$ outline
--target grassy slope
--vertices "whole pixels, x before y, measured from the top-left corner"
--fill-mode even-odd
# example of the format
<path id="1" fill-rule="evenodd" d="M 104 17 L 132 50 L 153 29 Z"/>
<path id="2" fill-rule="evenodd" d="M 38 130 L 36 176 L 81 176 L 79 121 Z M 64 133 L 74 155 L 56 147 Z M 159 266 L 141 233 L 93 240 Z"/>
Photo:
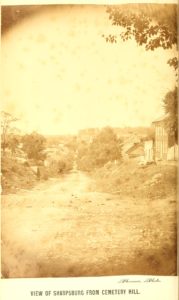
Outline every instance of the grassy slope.
<path id="1" fill-rule="evenodd" d="M 139 167 L 136 162 L 128 161 L 129 162 L 121 163 L 115 165 L 112 163 L 107 165 L 100 169 L 97 169 L 93 174 L 94 184 L 91 188 L 98 191 L 104 192 L 108 192 L 117 193 L 123 196 L 129 196 L 134 198 L 151 199 L 159 199 L 168 197 L 172 198 L 172 197 L 176 198 L 177 171 L 177 167 L 173 165 L 161 165 L 163 164 L 154 165 L 154 164 L 143 167 Z"/>
<path id="2" fill-rule="evenodd" d="M 124 202 L 128 207 L 129 212 L 124 217 L 125 224 L 131 224 L 130 234 L 129 238 L 138 240 L 138 246 L 135 253 L 135 259 L 129 258 L 129 263 L 127 268 L 121 269 L 121 273 L 130 274 L 135 269 L 136 274 L 145 274 L 146 269 L 146 274 L 171 275 L 176 275 L 176 222 L 177 178 L 177 167 L 173 165 L 150 165 L 145 168 L 139 168 L 136 163 L 130 161 L 119 165 L 109 164 L 97 170 L 93 175 L 94 180 L 90 190 L 97 190 L 101 192 L 111 192 L 118 197 L 119 203 Z M 130 220 L 127 216 L 130 213 Z"/>
<path id="3" fill-rule="evenodd" d="M 18 189 L 25 189 L 30 188 L 35 184 L 36 180 L 36 176 L 29 166 L 25 166 L 24 164 L 20 163 L 13 159 L 8 157 L 6 157 L 2 159 L 2 182 L 1 180 L 3 194 L 5 194 L 17 192 Z"/>

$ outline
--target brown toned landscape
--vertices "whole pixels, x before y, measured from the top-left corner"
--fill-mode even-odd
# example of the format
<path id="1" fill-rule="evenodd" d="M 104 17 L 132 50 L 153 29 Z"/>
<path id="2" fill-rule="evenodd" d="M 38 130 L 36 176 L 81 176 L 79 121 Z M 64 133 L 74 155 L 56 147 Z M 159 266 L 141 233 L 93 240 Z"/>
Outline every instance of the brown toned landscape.
<path id="1" fill-rule="evenodd" d="M 116 6 L 94 5 L 23 5 L 2 7 L 2 94 L 3 102 L 1 114 L 1 175 L 2 197 L 1 228 L 2 278 L 76 277 L 81 276 L 128 275 L 162 275 L 171 276 L 177 274 L 177 175 L 178 153 L 178 101 L 177 70 L 178 66 L 177 45 L 177 5 L 161 4 L 130 4 Z"/>
<path id="2" fill-rule="evenodd" d="M 2 254 L 3 258 L 2 273 L 6 278 L 27 277 L 93 276 L 98 275 L 148 274 L 155 275 L 176 275 L 176 166 L 166 165 L 149 166 L 141 169 L 131 162 L 120 166 L 112 166 L 106 171 L 91 177 L 80 171 L 73 171 L 59 178 L 49 180 L 39 183 L 31 189 L 2 197 Z M 111 171 L 115 172 L 112 180 L 120 179 L 121 183 L 113 186 L 114 190 L 109 192 L 112 187 L 108 185 L 111 177 Z M 108 178 L 101 178 L 103 173 Z"/>

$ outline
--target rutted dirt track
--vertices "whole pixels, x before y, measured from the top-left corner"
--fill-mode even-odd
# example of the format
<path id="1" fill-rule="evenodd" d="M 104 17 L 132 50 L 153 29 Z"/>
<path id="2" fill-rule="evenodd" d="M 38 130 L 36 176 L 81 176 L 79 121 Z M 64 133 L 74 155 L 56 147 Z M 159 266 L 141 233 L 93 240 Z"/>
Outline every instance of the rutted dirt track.
<path id="1" fill-rule="evenodd" d="M 175 274 L 175 225 L 175 201 L 171 199 L 148 202 L 144 200 L 121 199 L 119 195 L 91 192 L 89 188 L 91 179 L 81 172 L 74 172 L 61 178 L 49 180 L 38 184 L 35 188 L 12 195 L 2 196 L 2 272 L 4 277 L 43 277 L 78 276 L 135 274 L 170 275 Z"/>

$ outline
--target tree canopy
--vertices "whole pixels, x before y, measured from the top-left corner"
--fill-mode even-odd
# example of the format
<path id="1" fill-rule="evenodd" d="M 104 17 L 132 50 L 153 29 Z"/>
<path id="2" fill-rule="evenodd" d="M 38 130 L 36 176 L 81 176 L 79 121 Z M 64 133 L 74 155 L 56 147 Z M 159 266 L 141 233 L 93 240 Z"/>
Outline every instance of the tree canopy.
<path id="1" fill-rule="evenodd" d="M 108 127 L 104 127 L 100 132 L 94 139 L 90 146 L 89 152 L 94 159 L 95 161 L 95 165 L 96 167 L 100 167 L 102 166 L 109 161 L 112 161 L 120 159 L 121 155 L 120 142 L 117 137 L 112 128 Z"/>
<path id="2" fill-rule="evenodd" d="M 111 21 L 113 26 L 118 26 L 121 28 L 118 35 L 113 35 L 111 34 L 107 36 L 103 35 L 107 42 L 116 43 L 120 37 L 124 41 L 134 38 L 137 44 L 141 46 L 145 46 L 145 49 L 153 51 L 158 48 L 168 49 L 177 48 L 177 4 L 125 4 L 127 5 L 111 6 L 107 6 L 107 12 Z M 166 117 L 166 125 L 167 131 L 174 135 L 176 140 L 178 131 L 177 126 L 178 119 L 177 106 L 177 86 L 175 89 L 167 93 L 163 100 Z M 177 76 L 178 64 L 178 57 L 175 56 L 170 58 L 167 63 L 175 69 Z"/>
<path id="3" fill-rule="evenodd" d="M 3 150 L 3 152 L 4 154 L 6 147 L 7 149 L 9 145 L 11 149 L 12 144 L 14 150 L 15 144 L 17 145 L 18 143 L 15 143 L 15 139 L 12 138 L 12 134 L 13 136 L 18 130 L 17 128 L 13 126 L 14 122 L 18 121 L 18 119 L 10 114 L 11 113 L 4 112 L 6 111 L 1 111 L 1 146 Z"/>
<path id="4" fill-rule="evenodd" d="M 113 6 L 108 6 L 106 11 L 109 15 L 109 18 L 114 26 L 119 26 L 122 30 L 119 35 L 115 35 L 111 34 L 107 36 L 103 35 L 106 39 L 107 42 L 116 43 L 119 38 L 120 38 L 124 41 L 131 39 L 133 37 L 138 45 L 144 45 L 146 50 L 154 50 L 157 48 L 161 47 L 164 49 L 169 49 L 177 45 L 177 5 L 161 4 L 125 4 L 127 5 Z M 167 62 L 176 69 L 178 62 L 177 57 L 173 57 Z"/>
<path id="5" fill-rule="evenodd" d="M 45 143 L 46 141 L 45 137 L 35 132 L 33 132 L 33 133 L 25 135 L 22 140 L 23 144 L 23 150 L 26 152 L 29 159 L 39 160 L 43 160 L 45 159 L 45 155 L 43 151 L 44 151 L 45 147 Z"/>
<path id="6" fill-rule="evenodd" d="M 120 160 L 121 158 L 121 142 L 111 127 L 105 127 L 100 130 L 98 134 L 96 134 L 96 135 L 91 142 L 87 143 L 80 144 L 80 148 L 79 148 L 77 160 L 79 169 L 86 170 L 91 170 L 95 168 L 101 167 L 103 166 L 110 161 Z"/>
<path id="7" fill-rule="evenodd" d="M 166 115 L 165 124 L 166 124 L 166 128 L 170 135 L 172 135 L 175 137 L 175 141 L 177 141 L 178 127 L 178 112 L 177 89 L 176 86 L 174 90 L 167 93 L 163 101 L 164 103 L 164 107 Z"/>

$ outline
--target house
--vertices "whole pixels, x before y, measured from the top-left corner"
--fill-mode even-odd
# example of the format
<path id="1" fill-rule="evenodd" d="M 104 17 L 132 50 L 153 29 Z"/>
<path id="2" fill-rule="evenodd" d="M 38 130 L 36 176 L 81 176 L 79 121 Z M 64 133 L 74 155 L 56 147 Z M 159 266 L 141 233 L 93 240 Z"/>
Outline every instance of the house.
<path id="1" fill-rule="evenodd" d="M 139 142 L 139 141 L 137 142 L 130 142 L 123 144 L 122 149 L 122 156 L 124 160 L 128 160 L 131 159 L 136 161 L 140 161 L 141 157 L 144 157 L 144 147 L 143 142 Z"/>
<path id="2" fill-rule="evenodd" d="M 143 155 L 144 157 L 144 147 L 142 142 L 140 143 L 134 143 L 132 147 L 128 150 L 127 150 L 126 154 L 128 155 L 129 159 L 137 160 L 138 161 Z"/>
<path id="3" fill-rule="evenodd" d="M 121 144 L 120 144 L 122 147 L 122 152 L 121 150 L 122 158 L 125 160 L 127 160 L 131 158 L 135 158 L 140 156 L 144 154 L 140 154 L 142 153 L 141 152 L 143 153 L 143 150 L 141 150 L 141 143 L 140 137 L 139 139 L 136 135 L 131 135 L 124 138 L 123 136 L 123 140 Z"/>
<path id="4" fill-rule="evenodd" d="M 168 133 L 165 127 L 165 120 L 166 116 L 164 116 L 152 122 L 153 127 L 154 125 L 155 130 L 155 134 L 154 153 L 154 158 L 156 161 L 161 160 L 177 160 L 178 158 L 178 145 L 175 144 L 175 140 L 173 136 Z"/>

